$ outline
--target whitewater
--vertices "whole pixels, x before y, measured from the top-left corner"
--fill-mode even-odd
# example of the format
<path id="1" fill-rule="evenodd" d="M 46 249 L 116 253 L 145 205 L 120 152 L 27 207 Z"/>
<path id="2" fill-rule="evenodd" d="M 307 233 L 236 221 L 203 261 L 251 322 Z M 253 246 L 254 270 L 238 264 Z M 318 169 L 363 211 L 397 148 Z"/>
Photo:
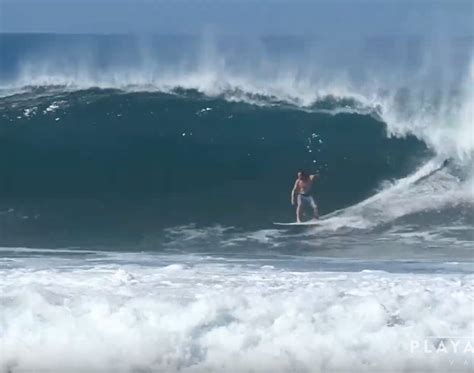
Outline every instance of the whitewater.
<path id="1" fill-rule="evenodd" d="M 330 371 L 472 371 L 474 360 L 474 282 L 473 271 L 474 213 L 473 132 L 474 66 L 472 43 L 465 40 L 441 46 L 431 40 L 412 50 L 406 40 L 395 42 L 396 52 L 385 54 L 367 44 L 363 50 L 353 39 L 340 46 L 303 42 L 283 55 L 276 52 L 287 45 L 285 39 L 235 42 L 224 40 L 147 40 L 118 36 L 3 35 L 2 49 L 10 55 L 0 74 L 0 367 L 4 372 L 41 371 L 205 372 Z M 271 221 L 292 221 L 294 212 L 289 204 L 289 191 L 300 166 L 322 175 L 315 191 L 323 218 L 317 228 L 276 229 Z M 246 63 L 238 63 L 237 55 L 247 55 Z"/>
<path id="2" fill-rule="evenodd" d="M 24 267 L 23 259 L 17 259 L 13 265 L 17 270 L 2 271 L 2 297 L 9 299 L 4 315 L 9 324 L 3 335 L 4 366 L 7 370 L 128 371 L 230 371 L 317 371 L 321 370 L 402 371 L 467 369 L 472 360 L 472 354 L 454 350 L 426 355 L 420 346 L 426 342 L 433 346 L 451 336 L 466 336 L 466 331 L 473 327 L 472 310 L 473 275 L 437 275 L 393 274 L 367 270 L 356 273 L 341 273 L 286 269 L 268 260 L 258 260 L 248 264 L 235 260 L 211 259 L 166 255 L 112 255 L 105 253 L 84 253 L 88 265 L 81 260 L 68 258 L 68 254 L 78 256 L 75 250 L 55 252 L 64 258 L 49 259 L 47 264 Z M 22 250 L 23 254 L 38 255 L 42 252 Z"/>

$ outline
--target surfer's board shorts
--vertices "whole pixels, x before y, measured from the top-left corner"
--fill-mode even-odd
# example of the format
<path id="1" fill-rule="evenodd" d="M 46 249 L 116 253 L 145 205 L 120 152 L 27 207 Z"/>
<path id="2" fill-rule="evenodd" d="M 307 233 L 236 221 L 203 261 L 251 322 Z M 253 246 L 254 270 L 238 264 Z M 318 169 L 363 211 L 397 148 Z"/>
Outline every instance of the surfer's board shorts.
<path id="1" fill-rule="evenodd" d="M 298 194 L 297 198 L 297 202 L 299 206 L 308 205 L 312 207 L 310 208 L 316 209 L 317 207 L 317 206 L 312 196 L 310 195 Z"/>

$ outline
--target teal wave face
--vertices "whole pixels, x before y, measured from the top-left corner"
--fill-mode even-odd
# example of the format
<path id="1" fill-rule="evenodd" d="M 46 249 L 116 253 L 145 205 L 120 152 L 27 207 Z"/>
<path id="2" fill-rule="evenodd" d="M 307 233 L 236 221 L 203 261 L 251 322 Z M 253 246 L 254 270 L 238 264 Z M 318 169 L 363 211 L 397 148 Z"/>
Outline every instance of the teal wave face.
<path id="1" fill-rule="evenodd" d="M 61 232 L 70 237 L 81 236 L 86 229 L 89 237 L 112 234 L 117 231 L 133 236 L 158 226 L 191 223 L 219 223 L 243 226 L 252 226 L 293 216 L 289 195 L 297 170 L 302 168 L 321 175 L 314 192 L 323 214 L 355 203 L 371 195 L 383 180 L 403 176 L 428 154 L 426 147 L 414 138 L 397 139 L 386 137 L 384 125 L 368 115 L 346 113 L 335 115 L 300 110 L 291 106 L 277 105 L 258 106 L 203 97 L 195 93 L 183 91 L 175 94 L 125 93 L 114 91 L 89 90 L 43 97 L 39 92 L 27 97 L 20 95 L 3 99 L 0 129 L 0 188 L 3 209 L 18 211 L 17 219 L 10 218 L 10 225 L 23 227 L 8 230 L 36 237 L 42 232 Z M 334 101 L 320 104 L 335 106 Z"/>

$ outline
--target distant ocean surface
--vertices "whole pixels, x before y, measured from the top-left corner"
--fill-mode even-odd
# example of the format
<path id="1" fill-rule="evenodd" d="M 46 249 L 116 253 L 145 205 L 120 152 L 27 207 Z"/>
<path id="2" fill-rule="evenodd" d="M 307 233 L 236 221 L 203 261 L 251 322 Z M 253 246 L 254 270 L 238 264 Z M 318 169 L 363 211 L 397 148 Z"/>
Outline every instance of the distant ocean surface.
<path id="1" fill-rule="evenodd" d="M 458 37 L 441 44 L 415 37 L 379 37 L 336 40 L 283 36 L 262 38 L 167 36 L 145 37 L 108 35 L 0 34 L 0 322 L 0 367 L 5 371 L 216 371 L 473 371 L 473 354 L 464 348 L 474 341 L 474 182 L 473 163 L 474 43 L 472 37 Z M 313 193 L 323 216 L 319 226 L 282 229 L 272 223 L 295 221 L 290 194 L 298 169 L 320 174 Z M 447 353 L 439 352 L 440 344 L 446 344 Z"/>

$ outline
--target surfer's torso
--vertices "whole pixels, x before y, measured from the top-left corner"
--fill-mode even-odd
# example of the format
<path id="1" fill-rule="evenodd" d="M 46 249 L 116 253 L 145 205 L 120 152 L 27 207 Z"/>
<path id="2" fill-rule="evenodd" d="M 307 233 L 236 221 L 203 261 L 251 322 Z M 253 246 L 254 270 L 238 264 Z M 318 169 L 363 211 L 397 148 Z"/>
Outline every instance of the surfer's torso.
<path id="1" fill-rule="evenodd" d="M 300 194 L 306 195 L 309 194 L 313 184 L 313 178 L 309 177 L 306 179 L 299 179 L 297 183 L 298 191 L 299 195 Z"/>

